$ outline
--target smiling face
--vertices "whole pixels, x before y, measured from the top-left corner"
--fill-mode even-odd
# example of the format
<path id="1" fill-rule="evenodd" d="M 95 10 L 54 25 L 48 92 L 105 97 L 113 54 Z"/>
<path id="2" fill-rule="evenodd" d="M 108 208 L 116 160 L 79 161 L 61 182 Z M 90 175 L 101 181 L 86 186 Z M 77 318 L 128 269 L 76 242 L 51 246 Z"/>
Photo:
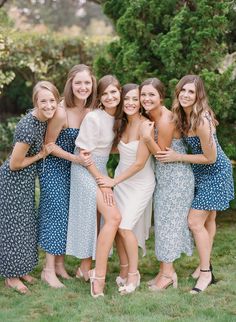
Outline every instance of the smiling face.
<path id="1" fill-rule="evenodd" d="M 115 113 L 117 107 L 120 102 L 120 96 L 121 98 L 120 92 L 117 87 L 111 84 L 103 91 L 103 92 L 100 99 L 101 103 L 104 107 L 105 111 L 111 115 Z"/>
<path id="2" fill-rule="evenodd" d="M 178 98 L 180 105 L 184 108 L 190 108 L 195 104 L 196 100 L 196 87 L 194 83 L 186 83 L 181 89 Z"/>
<path id="3" fill-rule="evenodd" d="M 38 116 L 40 119 L 45 121 L 53 117 L 57 107 L 57 101 L 55 97 L 52 92 L 46 89 L 40 89 L 38 92 L 36 102 L 36 107 L 38 111 Z"/>
<path id="4" fill-rule="evenodd" d="M 92 83 L 92 79 L 89 73 L 85 70 L 84 71 L 78 72 L 75 76 L 72 81 L 72 90 L 74 97 L 78 100 L 85 100 L 89 97 L 92 92 L 92 88 L 93 84 Z"/>
<path id="5" fill-rule="evenodd" d="M 149 112 L 161 106 L 162 104 L 162 100 L 158 91 L 150 84 L 148 85 L 144 85 L 141 90 L 140 100 L 142 105 L 147 112 Z"/>
<path id="6" fill-rule="evenodd" d="M 124 113 L 131 116 L 137 113 L 139 113 L 140 105 L 139 94 L 139 90 L 137 87 L 136 89 L 130 90 L 125 96 L 123 100 L 123 109 Z"/>

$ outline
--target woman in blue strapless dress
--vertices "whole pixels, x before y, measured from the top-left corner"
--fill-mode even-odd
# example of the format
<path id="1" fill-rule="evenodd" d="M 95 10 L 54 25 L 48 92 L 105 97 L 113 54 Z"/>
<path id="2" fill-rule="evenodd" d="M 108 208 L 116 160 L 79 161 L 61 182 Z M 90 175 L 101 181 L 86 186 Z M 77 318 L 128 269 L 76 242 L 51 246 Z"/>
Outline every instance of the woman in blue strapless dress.
<path id="1" fill-rule="evenodd" d="M 182 131 L 185 140 L 193 153 L 181 155 L 170 149 L 157 153 L 158 160 L 162 162 L 169 162 L 178 161 L 192 164 L 195 180 L 195 191 L 194 198 L 188 218 L 189 226 L 193 233 L 200 259 L 200 265 L 192 276 L 198 279 L 196 286 L 192 289 L 191 293 L 195 294 L 205 290 L 210 284 L 214 283 L 214 277 L 212 273 L 212 267 L 210 264 L 210 257 L 216 228 L 215 219 L 217 210 L 224 210 L 229 207 L 229 203 L 234 197 L 234 189 L 231 163 L 221 148 L 217 140 L 215 128 L 218 123 L 215 118 L 214 114 L 208 103 L 206 94 L 203 82 L 199 76 L 193 75 L 187 75 L 180 80 L 176 87 L 172 110 L 174 116 L 173 120 L 178 128 Z"/>
<path id="2" fill-rule="evenodd" d="M 41 278 L 51 286 L 56 288 L 63 287 L 63 285 L 56 276 L 60 276 L 67 279 L 69 278 L 64 266 L 64 256 L 66 248 L 67 232 L 69 208 L 70 188 L 70 174 L 71 162 L 78 163 L 85 165 L 89 165 L 89 156 L 85 156 L 83 160 L 77 155 L 73 154 L 75 146 L 75 140 L 78 135 L 80 125 L 83 119 L 95 102 L 96 94 L 96 79 L 92 74 L 88 66 L 82 65 L 76 65 L 69 71 L 64 90 L 64 98 L 59 107 L 53 119 L 49 122 L 46 137 L 46 142 L 54 143 L 53 155 L 46 158 L 45 163 L 39 163 L 38 170 L 40 185 L 39 224 L 39 245 L 46 253 L 46 263 L 41 275 Z"/>

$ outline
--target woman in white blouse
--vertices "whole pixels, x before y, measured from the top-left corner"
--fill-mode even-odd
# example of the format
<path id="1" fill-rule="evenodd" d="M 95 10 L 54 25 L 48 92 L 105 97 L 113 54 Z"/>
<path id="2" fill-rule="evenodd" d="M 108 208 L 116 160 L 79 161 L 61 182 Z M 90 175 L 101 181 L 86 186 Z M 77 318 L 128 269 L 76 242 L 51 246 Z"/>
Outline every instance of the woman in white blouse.
<path id="1" fill-rule="evenodd" d="M 91 294 L 93 297 L 104 296 L 103 290 L 104 288 L 108 256 L 121 219 L 120 213 L 114 204 L 113 195 L 111 188 L 98 188 L 95 178 L 107 174 L 106 166 L 114 137 L 113 127 L 114 123 L 114 117 L 120 102 L 120 85 L 118 80 L 114 76 L 108 75 L 100 79 L 98 83 L 98 92 L 99 108 L 94 110 L 86 115 L 80 129 L 80 133 L 76 140 L 76 148 L 75 153 L 80 154 L 82 158 L 85 150 L 91 153 L 93 164 L 86 168 L 78 164 L 72 164 L 71 173 L 71 183 L 70 198 L 69 219 L 67 241 L 67 254 L 73 255 L 81 259 L 81 264 L 77 272 L 77 277 L 87 280 L 90 278 L 91 288 Z M 98 228 L 97 211 L 103 215 L 104 224 L 98 235 Z M 92 259 L 96 259 L 96 264 L 94 269 L 90 271 Z"/>

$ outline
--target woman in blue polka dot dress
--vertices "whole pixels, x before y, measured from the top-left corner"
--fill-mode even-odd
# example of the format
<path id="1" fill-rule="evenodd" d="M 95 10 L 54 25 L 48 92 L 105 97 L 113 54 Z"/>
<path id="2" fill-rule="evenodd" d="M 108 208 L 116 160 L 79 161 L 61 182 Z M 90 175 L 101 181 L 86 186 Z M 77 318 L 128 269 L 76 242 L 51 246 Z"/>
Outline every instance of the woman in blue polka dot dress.
<path id="1" fill-rule="evenodd" d="M 31 283 L 35 281 L 29 274 L 37 264 L 38 259 L 37 248 L 37 226 L 35 202 L 35 181 L 37 173 L 36 162 L 41 159 L 46 157 L 53 147 L 49 144 L 43 148 L 43 143 L 47 125 L 47 120 L 53 117 L 59 102 L 59 94 L 55 86 L 49 82 L 45 81 L 41 81 L 34 86 L 33 93 L 33 103 L 35 108 L 23 117 L 17 125 L 14 136 L 14 144 L 12 152 L 10 156 L 3 164 L 0 168 L 0 275 L 5 277 L 5 283 L 6 287 L 13 288 L 20 293 L 24 294 L 30 291 L 23 282 L 25 281 Z"/>
<path id="2" fill-rule="evenodd" d="M 83 119 L 93 106 L 96 98 L 96 80 L 88 66 L 81 64 L 75 66 L 69 71 L 64 90 L 64 99 L 61 103 L 55 115 L 48 125 L 46 141 L 53 143 L 54 148 L 53 153 L 45 161 L 45 166 L 41 162 L 38 167 L 41 191 L 39 209 L 39 245 L 46 253 L 46 263 L 42 273 L 41 278 L 52 287 L 59 288 L 64 286 L 59 280 L 57 276 L 60 276 L 66 279 L 70 278 L 65 269 L 64 262 L 64 257 L 66 246 L 70 191 L 70 170 L 72 161 L 77 164 L 89 165 L 89 156 L 85 156 L 82 161 L 80 156 L 73 154 L 75 146 L 75 140 L 78 135 L 80 125 Z"/>
<path id="3" fill-rule="evenodd" d="M 182 78 L 176 86 L 174 99 L 172 109 L 174 115 L 173 120 L 178 128 L 182 131 L 184 137 L 193 154 L 187 154 L 181 155 L 170 149 L 164 151 L 158 152 L 156 156 L 159 161 L 164 162 L 170 162 L 177 161 L 181 162 L 192 163 L 195 180 L 195 194 L 191 209 L 188 218 L 189 226 L 193 233 L 200 259 L 200 264 L 192 276 L 198 279 L 196 286 L 192 289 L 191 293 L 196 294 L 206 289 L 210 284 L 214 283 L 214 277 L 212 273 L 212 267 L 210 264 L 210 258 L 214 236 L 216 229 L 215 219 L 217 210 L 224 210 L 229 207 L 229 203 L 234 197 L 234 189 L 231 162 L 224 153 L 217 140 L 215 127 L 218 123 L 215 118 L 214 114 L 208 103 L 206 94 L 203 82 L 199 76 L 193 75 L 187 75 Z"/>

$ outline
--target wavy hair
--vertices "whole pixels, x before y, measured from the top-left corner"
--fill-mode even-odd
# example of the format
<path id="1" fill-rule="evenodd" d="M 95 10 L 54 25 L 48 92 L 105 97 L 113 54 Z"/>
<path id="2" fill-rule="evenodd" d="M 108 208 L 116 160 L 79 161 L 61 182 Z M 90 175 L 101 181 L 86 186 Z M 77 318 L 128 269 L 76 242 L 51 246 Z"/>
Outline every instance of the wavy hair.
<path id="1" fill-rule="evenodd" d="M 75 99 L 72 88 L 72 82 L 77 73 L 85 71 L 88 72 L 88 73 L 92 80 L 92 92 L 86 101 L 84 108 L 94 108 L 95 106 L 96 99 L 97 93 L 97 82 L 95 76 L 93 75 L 90 67 L 84 64 L 79 64 L 72 67 L 67 76 L 66 85 L 65 83 L 64 92 L 64 100 L 66 107 L 70 108 L 75 106 Z"/>
<path id="2" fill-rule="evenodd" d="M 209 115 L 209 119 L 215 127 L 218 125 L 218 121 L 216 120 L 215 115 L 208 103 L 208 100 L 203 81 L 199 76 L 195 75 L 186 75 L 180 80 L 176 86 L 174 94 L 173 104 L 172 105 L 173 121 L 175 124 L 177 129 L 181 131 L 182 134 L 186 134 L 190 131 L 195 132 L 200 123 L 204 122 L 203 117 Z M 196 100 L 192 108 L 190 115 L 190 123 L 187 122 L 187 118 L 183 108 L 179 102 L 179 95 L 184 85 L 188 84 L 193 83 L 196 89 Z"/>

